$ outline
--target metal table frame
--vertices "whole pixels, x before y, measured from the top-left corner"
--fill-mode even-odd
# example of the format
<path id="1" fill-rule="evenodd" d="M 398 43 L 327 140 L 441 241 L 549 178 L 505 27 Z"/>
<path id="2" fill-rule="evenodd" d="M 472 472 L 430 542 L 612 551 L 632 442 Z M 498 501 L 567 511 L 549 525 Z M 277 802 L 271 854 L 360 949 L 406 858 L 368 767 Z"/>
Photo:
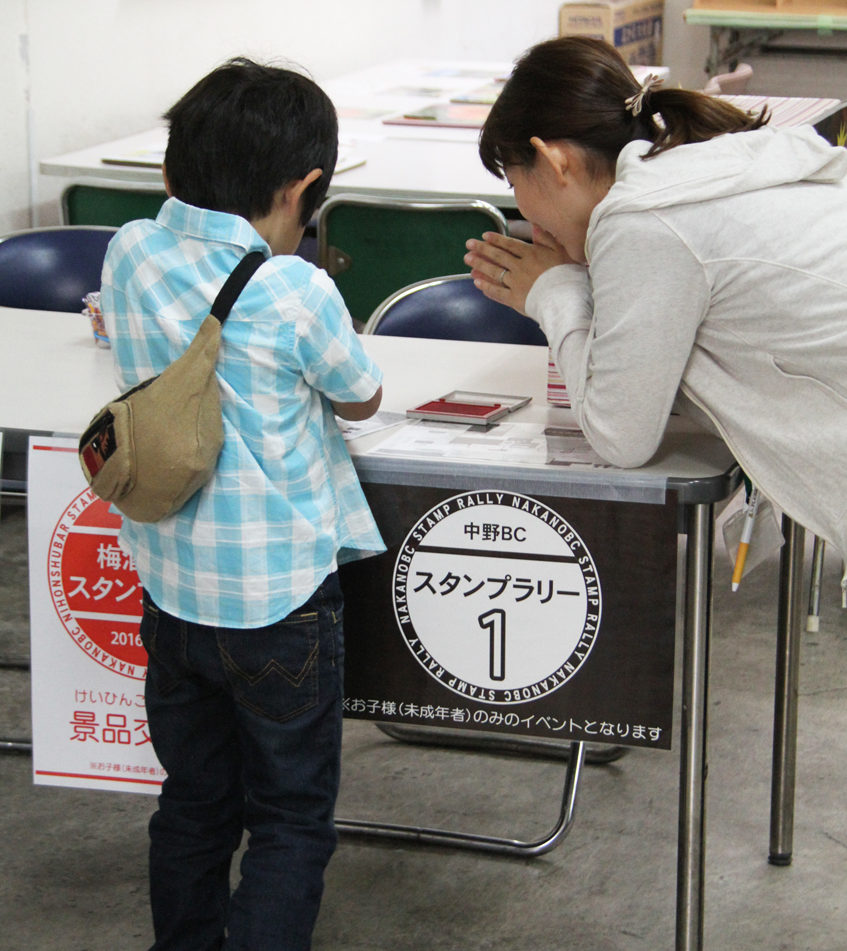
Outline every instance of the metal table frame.
<path id="1" fill-rule="evenodd" d="M 708 676 L 713 603 L 713 578 L 715 502 L 728 498 L 741 482 L 740 470 L 734 465 L 721 476 L 708 479 L 668 479 L 665 489 L 678 497 L 679 532 L 686 537 L 684 579 L 678 827 L 676 925 L 675 951 L 700 951 L 703 947 L 706 809 Z M 340 831 L 366 835 L 524 855 L 540 854 L 558 845 L 570 827 L 584 750 L 573 749 L 559 822 L 550 834 L 537 842 L 527 843 L 444 830 L 349 819 L 338 820 Z M 353 454 L 362 482 L 395 482 L 406 485 L 433 485 L 433 472 L 411 460 L 397 460 L 391 465 Z M 448 488 L 485 487 L 494 489 L 514 484 L 515 475 L 497 467 L 462 466 L 454 468 L 446 480 L 440 472 L 438 484 Z M 580 498 L 580 489 L 555 492 L 548 473 L 538 477 L 537 493 Z M 522 483 L 521 491 L 533 492 L 532 486 Z M 615 492 L 606 497 L 613 503 Z"/>
<path id="2" fill-rule="evenodd" d="M 714 508 L 710 502 L 684 506 L 686 544 L 681 705 L 675 951 L 701 951 L 704 946 L 704 896 L 706 840 L 706 785 L 708 769 L 708 682 L 713 603 Z M 798 702 L 798 685 L 805 530 L 786 516 L 782 517 L 785 542 L 781 554 L 776 662 L 769 862 L 778 866 L 790 865 L 792 857 Z M 535 857 L 559 845 L 569 830 L 575 809 L 577 788 L 584 755 L 583 743 L 574 743 L 571 752 L 559 820 L 549 834 L 531 843 L 436 829 L 351 820 L 338 820 L 343 832 Z"/>
<path id="3" fill-rule="evenodd" d="M 392 839 L 421 844 L 458 847 L 510 856 L 535 857 L 551 850 L 561 843 L 570 830 L 574 818 L 579 781 L 584 760 L 585 742 L 579 741 L 570 744 L 561 807 L 556 822 L 549 832 L 531 841 L 426 827 L 395 824 L 375 821 L 335 818 L 336 829 L 344 833 L 371 837 Z"/>
<path id="4" fill-rule="evenodd" d="M 805 529 L 783 515 L 782 526 L 785 543 L 781 551 L 774 702 L 774 714 L 769 859 L 772 865 L 787 866 L 792 862 L 797 738 L 798 702 Z"/>

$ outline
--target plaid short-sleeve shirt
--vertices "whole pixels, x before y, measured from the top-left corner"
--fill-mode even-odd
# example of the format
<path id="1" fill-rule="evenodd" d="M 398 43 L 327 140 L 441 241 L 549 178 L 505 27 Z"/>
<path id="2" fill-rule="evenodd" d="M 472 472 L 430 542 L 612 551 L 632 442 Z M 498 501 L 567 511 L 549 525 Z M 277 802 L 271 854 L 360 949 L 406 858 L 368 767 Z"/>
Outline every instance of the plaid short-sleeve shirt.
<path id="1" fill-rule="evenodd" d="M 158 606 L 177 617 L 209 625 L 255 628 L 277 621 L 303 603 L 341 560 L 384 549 L 329 402 L 367 401 L 381 384 L 381 371 L 364 352 L 339 293 L 326 274 L 296 256 L 270 256 L 270 248 L 244 218 L 191 206 L 169 198 L 156 219 L 132 222 L 120 229 L 110 245 L 103 270 L 101 302 L 121 391 L 162 370 L 186 349 L 227 276 L 247 251 L 262 250 L 268 257 L 241 294 L 224 326 L 217 370 L 222 402 L 225 442 L 213 479 L 176 514 L 152 525 L 124 520 L 120 540 L 133 556 L 142 583 Z"/>

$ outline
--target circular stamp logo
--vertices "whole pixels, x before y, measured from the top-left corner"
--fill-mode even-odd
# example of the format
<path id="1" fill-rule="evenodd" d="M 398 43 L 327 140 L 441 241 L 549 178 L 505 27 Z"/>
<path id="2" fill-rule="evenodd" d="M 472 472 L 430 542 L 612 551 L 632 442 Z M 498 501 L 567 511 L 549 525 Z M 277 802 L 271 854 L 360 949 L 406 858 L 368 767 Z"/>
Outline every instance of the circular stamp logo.
<path id="1" fill-rule="evenodd" d="M 446 499 L 426 513 L 409 532 L 401 546 L 393 571 L 394 614 L 407 646 L 428 674 L 456 693 L 470 699 L 495 704 L 525 703 L 546 696 L 575 676 L 591 652 L 600 628 L 602 595 L 593 558 L 579 535 L 558 513 L 530 497 L 510 492 L 466 492 Z"/>
<path id="2" fill-rule="evenodd" d="M 62 514 L 52 533 L 48 554 L 47 573 L 52 602 L 63 627 L 80 649 L 100 665 L 116 673 L 135 680 L 143 680 L 146 675 L 147 656 L 139 637 L 141 613 L 141 585 L 130 557 L 120 549 L 116 540 L 122 519 L 109 511 L 109 506 L 87 489 L 72 501 Z"/>

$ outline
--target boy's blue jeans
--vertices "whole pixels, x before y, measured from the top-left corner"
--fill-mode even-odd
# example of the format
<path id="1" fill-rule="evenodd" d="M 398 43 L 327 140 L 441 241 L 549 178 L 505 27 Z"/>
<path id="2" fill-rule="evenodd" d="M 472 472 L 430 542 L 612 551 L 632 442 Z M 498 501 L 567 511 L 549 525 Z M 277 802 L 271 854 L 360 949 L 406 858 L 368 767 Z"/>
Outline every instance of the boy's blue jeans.
<path id="1" fill-rule="evenodd" d="M 155 941 L 152 951 L 307 951 L 323 891 L 323 873 L 338 840 L 332 820 L 339 781 L 343 668 L 342 597 L 336 573 L 331 574 L 304 606 L 281 621 L 260 629 L 215 628 L 183 621 L 160 610 L 145 593 L 141 637 L 149 656 L 146 690 L 147 717 L 154 749 L 167 774 L 150 827 L 150 885 Z M 230 865 L 245 828 L 249 834 L 238 886 L 230 898 Z"/>

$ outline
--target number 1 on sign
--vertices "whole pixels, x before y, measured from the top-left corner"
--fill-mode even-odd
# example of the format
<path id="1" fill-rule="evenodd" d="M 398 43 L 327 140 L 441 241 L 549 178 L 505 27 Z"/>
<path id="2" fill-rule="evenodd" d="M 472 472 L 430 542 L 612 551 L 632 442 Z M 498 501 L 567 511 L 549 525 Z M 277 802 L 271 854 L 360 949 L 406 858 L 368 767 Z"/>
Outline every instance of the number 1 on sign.
<path id="1" fill-rule="evenodd" d="M 505 637 L 505 611 L 501 609 L 493 609 L 477 617 L 481 628 L 489 631 L 490 680 L 503 681 L 505 677 L 505 656 L 506 652 Z"/>

